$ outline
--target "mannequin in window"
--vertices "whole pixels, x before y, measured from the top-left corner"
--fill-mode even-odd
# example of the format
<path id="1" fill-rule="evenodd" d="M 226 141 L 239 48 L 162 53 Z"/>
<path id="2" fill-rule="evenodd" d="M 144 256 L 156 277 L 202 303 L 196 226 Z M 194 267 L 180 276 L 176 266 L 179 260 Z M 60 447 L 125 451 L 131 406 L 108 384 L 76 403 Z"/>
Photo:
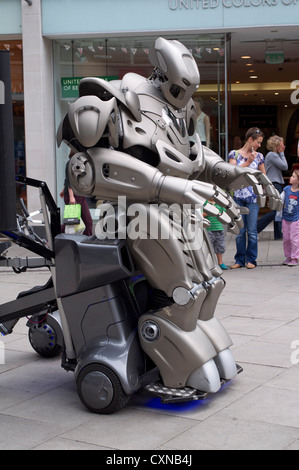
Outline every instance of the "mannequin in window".
<path id="1" fill-rule="evenodd" d="M 203 111 L 203 101 L 201 97 L 199 97 L 195 104 L 197 112 L 197 120 L 196 127 L 195 131 L 199 136 L 203 145 L 207 147 L 210 147 L 210 120 L 209 116 L 205 113 Z M 190 139 L 195 142 L 195 133 Z"/>

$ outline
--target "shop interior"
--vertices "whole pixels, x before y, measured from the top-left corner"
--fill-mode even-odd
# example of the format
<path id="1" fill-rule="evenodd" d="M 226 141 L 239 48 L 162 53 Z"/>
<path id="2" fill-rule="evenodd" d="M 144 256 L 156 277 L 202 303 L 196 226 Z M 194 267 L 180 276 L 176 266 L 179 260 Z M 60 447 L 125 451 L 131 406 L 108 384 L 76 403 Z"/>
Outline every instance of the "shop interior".
<path id="1" fill-rule="evenodd" d="M 286 178 L 290 175 L 294 164 L 298 163 L 299 157 L 298 141 L 299 137 L 299 92 L 295 92 L 299 87 L 299 58 L 298 54 L 299 36 L 298 26 L 270 26 L 262 28 L 246 28 L 231 33 L 231 46 L 232 54 L 230 70 L 231 91 L 230 95 L 231 103 L 231 139 L 236 135 L 243 136 L 250 125 L 258 125 L 262 130 L 266 137 L 261 151 L 266 154 L 266 139 L 274 134 L 282 136 L 285 140 L 286 147 L 285 154 L 289 164 L 289 169 L 286 173 Z"/>

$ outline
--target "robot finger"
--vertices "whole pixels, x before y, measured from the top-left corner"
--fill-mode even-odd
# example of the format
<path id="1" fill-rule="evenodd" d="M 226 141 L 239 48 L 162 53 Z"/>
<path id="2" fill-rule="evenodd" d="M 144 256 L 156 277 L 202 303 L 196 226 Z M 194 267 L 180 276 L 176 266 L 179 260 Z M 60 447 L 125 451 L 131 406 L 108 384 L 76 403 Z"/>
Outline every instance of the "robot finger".
<path id="1" fill-rule="evenodd" d="M 273 187 L 272 189 L 274 189 L 274 193 L 272 199 L 273 200 L 275 201 L 276 209 L 274 209 L 278 211 L 282 210 L 283 202 L 280 195 L 279 191 L 275 190 L 277 189 Z"/>
<path id="2" fill-rule="evenodd" d="M 245 207 L 239 207 L 240 211 L 240 214 L 247 215 L 248 215 L 250 211 L 249 212 L 249 208 Z"/>
<path id="3" fill-rule="evenodd" d="M 257 178 L 258 178 L 259 183 L 263 186 L 264 192 L 264 196 L 258 197 L 258 202 L 261 208 L 265 206 L 266 199 L 266 195 L 269 199 L 269 205 L 270 209 L 279 211 L 281 208 L 281 200 L 279 192 L 276 189 L 272 183 L 266 175 L 262 173 L 260 173 Z"/>
<path id="4" fill-rule="evenodd" d="M 267 196 L 277 198 L 279 197 L 278 191 L 276 189 L 272 184 L 269 184 L 265 186 L 265 189 Z"/>
<path id="5" fill-rule="evenodd" d="M 236 224 L 232 224 L 228 226 L 227 231 L 234 234 L 234 235 L 238 235 L 239 231 L 238 226 L 237 228 Z"/>
<path id="6" fill-rule="evenodd" d="M 269 207 L 273 210 L 275 210 L 280 211 L 282 207 L 282 203 L 281 198 L 279 193 L 276 189 L 272 184 L 270 184 L 265 187 L 267 196 L 269 197 Z"/>
<path id="7" fill-rule="evenodd" d="M 234 234 L 234 235 L 238 235 L 240 231 L 240 230 L 237 224 L 236 223 L 233 223 L 229 224 L 227 231 Z"/>
<path id="8" fill-rule="evenodd" d="M 228 226 L 228 231 L 236 235 L 238 235 L 240 231 L 241 228 L 243 228 L 244 224 L 242 216 L 240 214 L 240 216 L 232 221 Z"/>
<path id="9" fill-rule="evenodd" d="M 259 179 L 260 185 L 261 183 L 264 187 L 271 186 L 272 186 L 272 184 L 268 177 L 263 173 L 259 173 L 257 177 L 258 181 Z"/>
<path id="10" fill-rule="evenodd" d="M 207 202 L 207 203 L 204 207 L 204 211 L 207 215 L 211 216 L 216 217 L 218 218 L 221 213 L 220 212 L 214 205 Z"/>
<path id="11" fill-rule="evenodd" d="M 273 198 L 269 198 L 268 205 L 271 210 L 277 210 L 276 207 L 278 207 L 279 203 L 279 201 L 277 199 Z"/>
<path id="12" fill-rule="evenodd" d="M 218 188 L 216 188 L 216 191 L 214 197 L 214 201 L 222 207 L 227 208 L 230 204 L 229 199 L 228 201 L 227 195 L 223 192 L 218 190 Z"/>
<path id="13" fill-rule="evenodd" d="M 270 199 L 269 197 L 269 207 L 271 210 L 275 210 L 279 212 L 282 210 L 283 203 L 282 202 L 280 198 L 275 197 L 271 197 Z"/>
<path id="14" fill-rule="evenodd" d="M 214 198 L 215 194 L 215 190 L 214 186 L 208 183 L 196 181 L 192 181 L 192 191 L 207 200 Z"/>
<path id="15" fill-rule="evenodd" d="M 251 173 L 246 173 L 245 176 L 246 182 L 250 185 L 254 187 L 252 188 L 258 188 L 259 193 L 263 194 L 262 187 L 262 186 L 257 178 Z"/>
<path id="16" fill-rule="evenodd" d="M 266 201 L 266 196 L 264 195 L 257 195 L 257 202 L 258 204 L 261 208 L 265 207 Z"/>
<path id="17" fill-rule="evenodd" d="M 209 228 L 211 224 L 209 220 L 205 218 L 203 220 L 203 227 L 205 228 Z"/>
<path id="18" fill-rule="evenodd" d="M 239 217 L 240 213 L 240 207 L 233 201 L 226 210 L 227 214 L 233 219 Z"/>
<path id="19" fill-rule="evenodd" d="M 278 212 L 282 211 L 283 207 L 283 200 L 282 202 L 281 197 L 278 202 L 276 207 L 276 211 L 278 211 Z"/>
<path id="20" fill-rule="evenodd" d="M 231 223 L 232 222 L 232 218 L 226 213 L 228 212 L 223 212 L 218 216 L 218 220 L 222 223 L 226 224 L 226 225 Z"/>

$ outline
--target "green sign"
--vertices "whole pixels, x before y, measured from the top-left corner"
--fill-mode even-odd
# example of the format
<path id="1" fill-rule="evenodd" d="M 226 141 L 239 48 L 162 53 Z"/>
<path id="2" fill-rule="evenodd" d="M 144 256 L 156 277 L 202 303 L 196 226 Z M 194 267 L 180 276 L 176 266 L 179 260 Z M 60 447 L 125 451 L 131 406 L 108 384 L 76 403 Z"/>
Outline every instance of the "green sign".
<path id="1" fill-rule="evenodd" d="M 79 96 L 79 86 L 80 80 L 85 77 L 62 77 L 61 80 L 61 98 L 63 99 L 78 98 Z M 119 78 L 116 76 L 101 76 L 95 78 L 100 78 L 105 80 L 108 81 L 112 80 L 116 80 Z"/>
<path id="2" fill-rule="evenodd" d="M 284 62 L 284 52 L 282 51 L 274 51 L 272 52 L 266 52 L 265 57 L 265 63 L 270 64 L 280 64 Z"/>

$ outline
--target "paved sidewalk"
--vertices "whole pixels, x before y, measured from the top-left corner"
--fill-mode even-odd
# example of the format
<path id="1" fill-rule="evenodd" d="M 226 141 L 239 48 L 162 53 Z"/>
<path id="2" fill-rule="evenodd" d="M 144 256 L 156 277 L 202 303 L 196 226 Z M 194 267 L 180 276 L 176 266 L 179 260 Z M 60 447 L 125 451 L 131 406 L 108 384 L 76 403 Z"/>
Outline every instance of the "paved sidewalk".
<path id="1" fill-rule="evenodd" d="M 149 399 L 140 394 L 133 397 L 127 407 L 116 414 L 105 416 L 91 414 L 81 405 L 73 380 L 73 373 L 60 368 L 60 358 L 44 359 L 35 353 L 28 342 L 26 320 L 20 320 L 12 334 L 1 338 L 5 347 L 0 350 L 4 364 L 0 362 L 0 449 L 50 449 L 139 450 L 143 449 L 164 451 L 169 450 L 236 449 L 299 449 L 299 367 L 296 363 L 299 359 L 299 329 L 298 284 L 299 267 L 282 266 L 283 255 L 282 242 L 272 240 L 269 231 L 260 235 L 258 266 L 255 270 L 242 269 L 224 271 L 226 286 L 217 308 L 217 316 L 231 335 L 234 344 L 232 350 L 236 360 L 245 370 L 215 394 L 202 401 L 173 405 L 161 405 L 158 399 Z M 17 275 L 9 268 L 0 268 L 0 303 L 14 299 L 19 292 L 44 283 L 48 277 L 48 271 L 44 269 L 33 270 Z M 227 249 L 223 259 L 226 264 L 232 264 L 235 247 L 234 236 L 227 234 Z"/>

